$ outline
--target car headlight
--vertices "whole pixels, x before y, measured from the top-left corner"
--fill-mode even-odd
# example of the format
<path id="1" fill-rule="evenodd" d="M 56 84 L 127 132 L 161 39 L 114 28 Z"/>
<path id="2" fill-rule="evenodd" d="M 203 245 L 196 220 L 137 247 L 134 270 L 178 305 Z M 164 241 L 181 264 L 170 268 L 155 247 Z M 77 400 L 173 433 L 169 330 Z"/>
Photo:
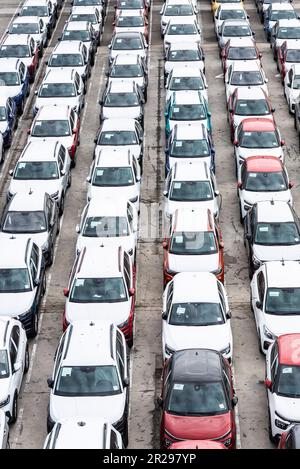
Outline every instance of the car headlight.
<path id="1" fill-rule="evenodd" d="M 130 256 L 132 256 L 134 251 L 133 251 L 132 247 L 131 249 L 127 251 Z"/>
<path id="2" fill-rule="evenodd" d="M 166 49 L 170 48 L 171 44 L 170 42 L 165 42 L 165 47 Z"/>
<path id="3" fill-rule="evenodd" d="M 130 199 L 129 198 L 130 202 L 135 203 L 138 201 L 138 196 L 135 197 Z"/>
<path id="4" fill-rule="evenodd" d="M 167 345 L 165 345 L 165 354 L 169 356 L 170 356 L 176 351 Z"/>
<path id="5" fill-rule="evenodd" d="M 233 438 L 229 438 L 222 443 L 227 447 L 229 447 L 231 445 L 232 439 Z"/>
<path id="6" fill-rule="evenodd" d="M 49 246 L 49 244 L 47 240 L 41 247 L 42 252 L 44 253 L 48 250 Z"/>
<path id="7" fill-rule="evenodd" d="M 276 338 L 276 337 L 264 324 L 263 328 L 263 332 L 266 337 L 271 340 L 275 340 Z"/>
<path id="8" fill-rule="evenodd" d="M 56 193 L 51 194 L 51 198 L 54 198 L 52 199 L 57 200 L 59 195 L 59 191 L 54 192 Z"/>
<path id="9" fill-rule="evenodd" d="M 254 254 L 252 257 L 252 261 L 255 267 L 256 265 L 257 269 L 259 267 L 262 265 L 262 261 L 258 259 Z"/>
<path id="10" fill-rule="evenodd" d="M 286 430 L 289 425 L 289 424 L 286 423 L 278 419 L 275 419 L 275 425 L 279 428 L 283 430 Z"/>
<path id="11" fill-rule="evenodd" d="M 127 319 L 126 321 L 122 323 L 117 326 L 119 329 L 124 329 L 122 328 L 128 327 L 129 323 Z"/>
<path id="12" fill-rule="evenodd" d="M 1 401 L 0 402 L 0 408 L 1 408 L 9 404 L 10 400 L 10 395 L 8 395 L 7 398 Z"/>
<path id="13" fill-rule="evenodd" d="M 9 191 L 8 191 L 7 195 L 7 199 L 8 201 L 12 199 L 11 198 L 15 195 Z"/>
<path id="14" fill-rule="evenodd" d="M 166 269 L 166 273 L 170 275 L 176 275 L 177 273 L 177 272 L 170 269 Z"/>
<path id="15" fill-rule="evenodd" d="M 230 342 L 224 349 L 220 350 L 220 353 L 223 355 L 228 355 L 230 353 L 231 349 Z"/>
<path id="16" fill-rule="evenodd" d="M 218 275 L 222 273 L 222 268 L 221 267 L 211 272 L 212 273 L 215 275 Z"/>

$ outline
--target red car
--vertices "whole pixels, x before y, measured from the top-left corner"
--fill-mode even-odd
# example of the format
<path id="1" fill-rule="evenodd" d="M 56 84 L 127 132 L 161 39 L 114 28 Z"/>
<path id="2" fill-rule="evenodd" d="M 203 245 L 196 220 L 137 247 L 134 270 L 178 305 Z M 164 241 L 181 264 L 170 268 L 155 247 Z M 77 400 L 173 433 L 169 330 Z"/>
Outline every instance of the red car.
<path id="1" fill-rule="evenodd" d="M 300 424 L 294 424 L 286 431 L 282 433 L 278 446 L 279 449 L 300 449 Z"/>
<path id="2" fill-rule="evenodd" d="M 277 55 L 277 68 L 281 76 L 282 84 L 286 74 L 294 63 L 300 63 L 300 44 L 298 40 L 290 40 L 288 41 L 284 41 L 282 45 L 278 48 Z"/>
<path id="3" fill-rule="evenodd" d="M 113 23 L 114 28 L 113 30 L 113 34 L 121 32 L 138 32 L 142 33 L 145 37 L 146 41 L 148 42 L 149 31 L 148 30 L 148 21 L 147 17 L 143 15 L 143 11 L 141 9 L 139 15 L 131 15 L 129 10 L 121 10 L 119 15 L 118 15 Z"/>
<path id="4" fill-rule="evenodd" d="M 240 38 L 235 38 L 227 41 L 226 45 L 224 47 L 220 52 L 224 74 L 232 61 L 239 60 L 251 60 L 260 61 L 262 55 L 255 44 L 255 41 L 251 38 L 247 39 L 243 37 L 243 42 L 241 46 Z"/>
<path id="5" fill-rule="evenodd" d="M 160 433 L 161 449 L 168 449 L 172 444 L 186 440 L 213 440 L 223 444 L 228 448 L 235 448 L 236 442 L 236 431 L 234 407 L 238 401 L 234 391 L 231 368 L 229 362 L 217 351 L 206 349 L 190 349 L 175 352 L 165 363 L 163 373 L 162 393 L 158 399 L 158 403 L 162 409 Z"/>
<path id="6" fill-rule="evenodd" d="M 185 440 L 185 441 L 174 443 L 168 448 L 171 450 L 178 450 L 193 449 L 197 449 L 201 450 L 203 449 L 214 450 L 218 450 L 227 449 L 227 447 L 222 443 L 216 441 L 206 440 Z"/>
<path id="7" fill-rule="evenodd" d="M 121 11 L 121 10 L 125 11 L 131 10 L 133 16 L 138 15 L 137 11 L 140 10 L 144 16 L 148 17 L 149 12 L 150 8 L 150 4 L 151 3 L 146 0 L 117 0 L 115 7 L 115 17 L 119 16 Z"/>

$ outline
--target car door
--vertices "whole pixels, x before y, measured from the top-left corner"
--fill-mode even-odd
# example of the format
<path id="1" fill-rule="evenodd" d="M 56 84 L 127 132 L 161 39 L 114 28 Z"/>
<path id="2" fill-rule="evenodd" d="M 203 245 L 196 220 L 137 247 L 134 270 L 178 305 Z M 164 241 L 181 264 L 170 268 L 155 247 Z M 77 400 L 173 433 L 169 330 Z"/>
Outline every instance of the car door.
<path id="1" fill-rule="evenodd" d="M 48 221 L 49 237 L 53 246 L 55 243 L 57 232 L 57 225 L 58 221 L 57 210 L 57 205 L 56 201 L 52 199 L 48 196 L 46 200 L 47 217 Z"/>
<path id="2" fill-rule="evenodd" d="M 62 189 L 63 194 L 65 194 L 67 190 L 69 177 L 70 165 L 67 157 L 65 148 L 61 145 L 58 154 L 58 161 L 57 159 L 59 170 L 60 178 L 63 190 Z"/>
<path id="3" fill-rule="evenodd" d="M 252 208 L 247 214 L 244 220 L 245 234 L 245 245 L 248 257 L 251 259 L 252 253 L 252 247 L 254 231 L 254 217 L 255 213 L 254 212 L 254 208 Z"/>
<path id="4" fill-rule="evenodd" d="M 20 373 L 14 369 L 18 359 L 18 348 L 14 341 L 12 337 L 12 330 L 10 335 L 9 342 L 9 357 L 11 369 L 11 377 L 9 393 L 11 397 L 12 400 L 13 398 L 16 390 L 19 391 L 21 384 Z M 22 372 L 22 367 L 21 370 Z"/>
<path id="5" fill-rule="evenodd" d="M 29 42 L 30 53 L 32 57 L 32 64 L 35 72 L 38 66 L 38 53 L 39 51 L 37 45 L 32 37 Z"/>
<path id="6" fill-rule="evenodd" d="M 74 77 L 74 79 L 76 91 L 78 98 L 78 112 L 80 112 L 82 110 L 83 106 L 83 94 L 84 86 L 81 78 L 77 72 L 75 72 Z"/>
<path id="7" fill-rule="evenodd" d="M 39 249 L 35 243 L 33 243 L 32 248 L 31 259 L 33 263 L 36 270 L 36 277 L 38 281 L 38 284 L 36 288 L 36 293 L 37 305 L 41 304 L 40 303 L 43 292 L 44 286 L 45 288 L 44 279 L 44 273 L 45 267 L 42 254 L 39 250 Z"/>
<path id="8" fill-rule="evenodd" d="M 14 128 L 15 116 L 13 109 L 12 102 L 11 98 L 8 98 L 7 101 L 6 111 L 7 113 L 7 117 L 9 132 L 12 132 Z"/>
<path id="9" fill-rule="evenodd" d="M 289 71 L 285 79 L 285 92 L 288 104 L 291 96 L 291 90 L 293 85 L 294 71 L 293 66 L 292 66 Z"/>
<path id="10" fill-rule="evenodd" d="M 133 204 L 129 202 L 127 204 L 127 215 L 128 221 L 130 228 L 130 232 L 134 242 L 134 243 L 136 247 L 137 242 L 138 226 L 138 216 L 137 211 Z"/>
<path id="11" fill-rule="evenodd" d="M 29 84 L 29 75 L 25 66 L 23 62 L 21 62 L 19 67 L 19 71 L 22 85 L 22 93 L 24 100 L 26 96 L 27 96 Z"/>
<path id="12" fill-rule="evenodd" d="M 69 120 L 70 120 L 71 131 L 75 133 L 73 133 L 73 138 L 74 152 L 74 154 L 79 143 L 79 138 L 80 120 L 78 114 L 72 109 L 70 112 L 70 116 Z"/>
<path id="13" fill-rule="evenodd" d="M 255 319 L 257 330 L 261 337 L 261 332 L 263 328 L 265 322 L 264 317 L 264 301 L 266 289 L 266 281 L 265 276 L 263 271 L 260 271 L 256 277 L 257 281 L 255 283 L 253 295 L 254 293 L 256 300 L 253 299 L 253 308 Z"/>
<path id="14" fill-rule="evenodd" d="M 23 341 L 21 339 L 21 331 L 19 325 L 14 325 L 11 332 L 10 343 L 15 350 L 16 351 L 15 364 L 19 364 L 20 368 L 16 371 L 14 372 L 15 386 L 18 390 L 19 392 L 21 385 L 24 371 L 25 363 L 25 350 Z"/>

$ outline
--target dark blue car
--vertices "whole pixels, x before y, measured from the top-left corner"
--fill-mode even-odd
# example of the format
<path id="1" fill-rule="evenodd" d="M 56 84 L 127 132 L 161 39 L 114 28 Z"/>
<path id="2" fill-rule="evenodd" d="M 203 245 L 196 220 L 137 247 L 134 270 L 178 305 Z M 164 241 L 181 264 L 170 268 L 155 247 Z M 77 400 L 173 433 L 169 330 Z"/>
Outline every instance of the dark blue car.
<path id="1" fill-rule="evenodd" d="M 3 96 L 0 95 L 0 130 L 2 134 L 4 147 L 6 148 L 10 147 L 12 140 L 13 132 L 17 125 L 17 114 L 16 105 L 13 99 L 9 97 Z"/>
<path id="2" fill-rule="evenodd" d="M 0 58 L 0 96 L 4 96 L 12 98 L 16 105 L 18 114 L 20 115 L 23 113 L 24 105 L 26 98 L 30 92 L 29 77 L 29 73 L 27 68 L 23 62 L 19 59 L 15 58 Z"/>
<path id="3" fill-rule="evenodd" d="M 264 28 L 268 41 L 270 41 L 271 31 L 277 20 L 286 19 L 297 19 L 298 17 L 297 13 L 290 3 L 285 3 L 278 5 L 278 3 L 273 4 L 271 3 L 264 15 Z"/>

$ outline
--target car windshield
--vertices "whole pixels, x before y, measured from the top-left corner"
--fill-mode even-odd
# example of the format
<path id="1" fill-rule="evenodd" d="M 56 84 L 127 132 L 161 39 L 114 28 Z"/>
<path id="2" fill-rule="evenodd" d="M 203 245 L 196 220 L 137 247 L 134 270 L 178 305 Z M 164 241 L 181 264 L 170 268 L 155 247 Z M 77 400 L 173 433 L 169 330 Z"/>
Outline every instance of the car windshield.
<path id="1" fill-rule="evenodd" d="M 173 383 L 169 393 L 166 411 L 176 415 L 188 416 L 219 415 L 229 411 L 226 397 L 223 386 L 221 382 L 196 383 L 189 381 L 187 382 L 177 382 Z"/>
<path id="2" fill-rule="evenodd" d="M 138 144 L 137 137 L 134 131 L 118 131 L 104 132 L 105 131 L 101 132 L 98 141 L 98 145 L 111 145 L 115 146 L 124 145 L 134 145 Z"/>
<path id="3" fill-rule="evenodd" d="M 173 51 L 169 50 L 168 55 L 168 61 L 176 62 L 179 61 L 198 61 L 202 60 L 202 56 L 201 58 L 200 55 L 199 50 L 195 49 L 184 49 L 182 50 L 177 50 Z"/>
<path id="4" fill-rule="evenodd" d="M 82 56 L 81 54 L 73 53 L 70 53 L 66 54 L 52 54 L 52 55 L 49 61 L 49 66 L 52 67 L 73 67 L 82 66 L 84 65 Z"/>
<path id="5" fill-rule="evenodd" d="M 296 245 L 300 244 L 299 234 L 297 226 L 294 222 L 281 222 L 275 223 L 258 223 L 256 228 L 255 241 L 256 244 L 273 246 L 280 245 Z"/>
<path id="6" fill-rule="evenodd" d="M 239 19 L 246 19 L 245 11 L 240 9 L 241 10 L 234 9 L 232 10 L 222 10 L 219 17 L 220 20 Z"/>
<path id="7" fill-rule="evenodd" d="M 300 61 L 300 49 L 294 49 L 296 50 L 289 49 L 291 50 L 287 50 L 286 57 L 286 62 L 299 63 Z"/>
<path id="8" fill-rule="evenodd" d="M 95 14 L 93 13 L 84 13 L 86 14 L 80 13 L 82 14 L 71 14 L 70 19 L 71 23 L 73 21 L 80 21 L 89 22 L 92 24 L 98 24 L 97 18 Z"/>
<path id="9" fill-rule="evenodd" d="M 17 72 L 1 72 L 0 70 L 0 86 L 13 86 L 20 85 L 20 81 L 19 76 Z"/>
<path id="10" fill-rule="evenodd" d="M 125 302 L 128 300 L 123 277 L 116 277 L 114 278 L 78 278 L 74 281 L 70 295 L 69 300 L 76 303 L 104 303 Z M 102 314 L 100 310 L 98 314 Z"/>
<path id="11" fill-rule="evenodd" d="M 241 0 L 218 0 L 218 3 L 222 4 L 231 3 L 241 3 Z"/>
<path id="12" fill-rule="evenodd" d="M 300 27 L 279 27 L 278 30 L 277 38 L 282 39 L 300 39 Z"/>
<path id="13" fill-rule="evenodd" d="M 57 164 L 54 160 L 53 162 L 49 161 L 43 162 L 44 161 L 36 162 L 19 162 L 17 165 L 14 176 L 14 179 L 19 180 L 49 180 L 58 179 L 59 177 Z"/>
<path id="14" fill-rule="evenodd" d="M 76 91 L 75 87 L 73 83 L 49 83 L 41 86 L 39 93 L 39 97 L 51 98 L 54 97 L 75 97 L 76 95 Z"/>
<path id="15" fill-rule="evenodd" d="M 113 44 L 113 50 L 139 50 L 143 49 L 143 45 L 141 40 L 140 37 L 126 37 L 122 36 L 124 37 L 116 37 Z"/>
<path id="16" fill-rule="evenodd" d="M 24 6 L 21 11 L 20 14 L 20 16 L 30 16 L 45 17 L 49 16 L 48 14 L 48 10 L 47 6 L 39 5 L 35 5 L 31 6 Z"/>
<path id="17" fill-rule="evenodd" d="M 134 184 L 134 178 L 133 173 L 131 167 L 100 167 L 95 170 L 92 182 L 92 186 L 108 187 L 121 186 L 130 186 Z"/>
<path id="18" fill-rule="evenodd" d="M 300 398 L 300 366 L 294 365 L 280 365 L 278 373 L 278 377 L 277 381 L 276 392 L 279 396 L 282 396 L 290 398 Z"/>
<path id="19" fill-rule="evenodd" d="M 37 120 L 34 125 L 32 132 L 32 136 L 37 137 L 65 137 L 71 135 L 69 123 L 67 120 Z"/>
<path id="20" fill-rule="evenodd" d="M 110 217 L 107 216 L 103 217 L 87 217 L 82 234 L 85 237 L 112 237 L 129 236 L 129 231 L 128 222 L 126 217 Z"/>
<path id="21" fill-rule="evenodd" d="M 142 77 L 143 77 L 143 71 L 140 65 L 138 64 L 123 64 L 121 65 L 114 65 L 111 70 L 110 75 L 111 77 L 120 78 Z"/>
<path id="22" fill-rule="evenodd" d="M 9 364 L 8 360 L 7 351 L 5 350 L 0 350 L 0 380 L 3 379 L 8 378 L 10 374 L 9 369 Z"/>
<path id="23" fill-rule="evenodd" d="M 264 82 L 262 75 L 260 71 L 237 71 L 232 73 L 230 83 L 232 85 L 241 86 L 262 85 Z"/>
<path id="24" fill-rule="evenodd" d="M 201 104 L 181 104 L 179 105 L 173 105 L 171 108 L 170 115 L 170 119 L 182 121 L 183 120 L 200 120 L 205 119 L 208 117 L 206 115 L 204 106 Z"/>
<path id="25" fill-rule="evenodd" d="M 91 35 L 89 31 L 85 30 L 71 30 L 69 31 L 65 31 L 62 36 L 62 40 L 74 40 L 78 41 L 87 42 L 91 41 Z"/>
<path id="26" fill-rule="evenodd" d="M 14 268 L 12 269 L 0 269 L 0 293 L 20 293 L 32 291 L 31 290 L 29 274 L 27 268 Z"/>
<path id="27" fill-rule="evenodd" d="M 298 18 L 294 9 L 290 9 L 292 10 L 273 10 L 270 15 L 269 18 L 270 21 L 275 21 L 282 19 L 291 19 Z"/>
<path id="28" fill-rule="evenodd" d="M 170 250 L 169 252 L 173 254 L 184 255 L 206 255 L 215 254 L 217 251 L 215 236 L 213 232 L 174 232 L 171 239 Z"/>
<path id="29" fill-rule="evenodd" d="M 116 21 L 116 26 L 119 27 L 143 27 L 144 25 L 144 18 L 141 16 L 119 16 Z"/>
<path id="30" fill-rule="evenodd" d="M 287 181 L 285 175 L 283 171 L 276 172 L 248 172 L 246 177 L 245 186 L 245 190 L 257 192 L 275 192 L 284 191 L 288 189 Z"/>
<path id="31" fill-rule="evenodd" d="M 202 326 L 217 325 L 224 324 L 224 318 L 221 307 L 219 303 L 182 303 L 178 304 L 173 304 L 170 316 L 169 323 L 170 325 L 189 326 Z"/>
<path id="32" fill-rule="evenodd" d="M 209 156 L 209 150 L 208 143 L 206 139 L 202 139 L 200 140 L 174 140 L 171 147 L 170 156 L 180 158 L 188 158 L 205 157 Z"/>
<path id="33" fill-rule="evenodd" d="M 231 60 L 242 60 L 257 59 L 257 52 L 255 48 L 256 47 L 229 47 L 228 52 L 227 58 Z"/>
<path id="34" fill-rule="evenodd" d="M 264 116 L 270 114 L 270 110 L 268 104 L 268 102 L 264 99 L 239 99 L 236 103 L 235 113 L 236 115 L 245 116 Z"/>
<path id="35" fill-rule="evenodd" d="M 20 58 L 25 57 L 31 57 L 30 51 L 28 46 L 26 45 L 4 45 L 0 47 L 0 57 L 16 57 Z"/>
<path id="36" fill-rule="evenodd" d="M 247 25 L 225 25 L 223 29 L 222 36 L 225 37 L 239 37 L 250 36 L 252 35 L 251 28 Z"/>
<path id="37" fill-rule="evenodd" d="M 125 107 L 138 106 L 139 104 L 138 97 L 136 93 L 132 92 L 121 92 L 117 93 L 108 93 L 106 96 L 105 100 L 104 105 L 108 107 Z"/>
<path id="38" fill-rule="evenodd" d="M 39 25 L 36 23 L 13 23 L 10 28 L 9 30 L 9 34 L 39 34 Z"/>
<path id="39" fill-rule="evenodd" d="M 121 393 L 121 389 L 116 366 L 112 365 L 108 365 L 104 366 L 64 366 L 60 368 L 55 389 L 54 394 L 60 396 L 76 397 L 91 396 L 109 396 L 119 394 Z"/>
<path id="40" fill-rule="evenodd" d="M 287 315 L 300 314 L 300 288 L 268 288 L 266 296 L 265 312 L 269 314 L 278 315 Z"/>
<path id="41" fill-rule="evenodd" d="M 178 78 L 174 77 L 171 81 L 169 89 L 173 91 L 188 90 L 203 90 L 204 86 L 202 78 L 200 76 L 198 77 L 180 77 Z"/>
<path id="42" fill-rule="evenodd" d="M 46 222 L 45 215 L 43 211 L 9 211 L 6 216 L 2 227 L 2 231 L 8 233 L 38 233 L 45 232 L 47 224 Z"/>
<path id="43" fill-rule="evenodd" d="M 170 24 L 169 29 L 168 27 L 167 35 L 196 35 L 198 32 L 196 27 L 195 24 Z"/>
<path id="44" fill-rule="evenodd" d="M 300 89 L 300 75 L 295 75 L 293 79 L 292 88 L 295 89 Z"/>
<path id="45" fill-rule="evenodd" d="M 103 4 L 102 0 L 74 0 L 74 6 L 90 6 L 97 5 L 101 6 Z"/>
<path id="46" fill-rule="evenodd" d="M 4 106 L 0 106 L 0 121 L 5 121 L 7 120 L 6 109 Z"/>
<path id="47" fill-rule="evenodd" d="M 260 131 L 248 132 L 246 131 L 242 133 L 239 143 L 241 147 L 248 148 L 275 148 L 279 146 L 279 141 L 278 136 L 276 131 L 270 131 L 258 132 Z"/>
<path id="48" fill-rule="evenodd" d="M 169 199 L 173 201 L 191 202 L 206 201 L 213 199 L 213 195 L 211 187 L 211 183 L 208 181 L 177 181 L 173 182 L 170 190 Z"/>
<path id="49" fill-rule="evenodd" d="M 191 16 L 195 14 L 193 9 L 191 5 L 183 4 L 181 5 L 167 5 L 167 6 L 164 13 L 165 16 Z"/>
<path id="50" fill-rule="evenodd" d="M 142 9 L 144 8 L 143 1 L 141 0 L 123 0 L 118 2 L 118 6 L 119 8 L 124 10 L 127 9 Z"/>

